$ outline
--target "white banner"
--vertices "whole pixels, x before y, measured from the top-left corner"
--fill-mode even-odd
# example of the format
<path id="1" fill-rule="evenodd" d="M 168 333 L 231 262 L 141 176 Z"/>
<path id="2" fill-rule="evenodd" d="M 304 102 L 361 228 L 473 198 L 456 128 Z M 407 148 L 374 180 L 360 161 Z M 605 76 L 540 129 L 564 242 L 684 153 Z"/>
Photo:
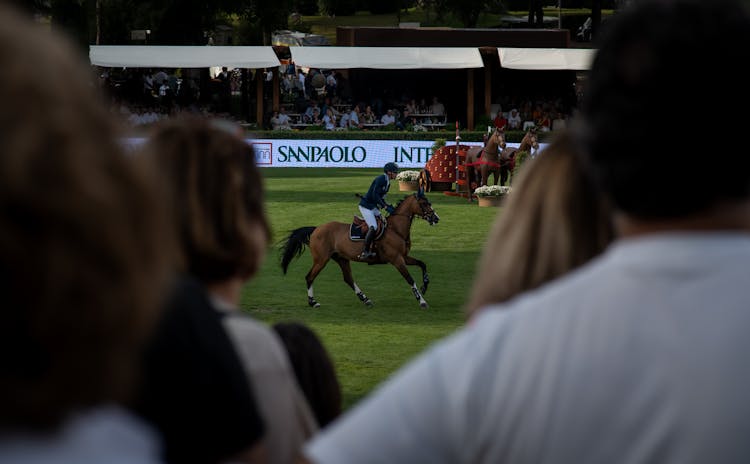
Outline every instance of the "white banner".
<path id="1" fill-rule="evenodd" d="M 321 167 L 354 168 L 378 168 L 389 162 L 396 162 L 400 168 L 423 168 L 432 155 L 433 141 L 386 140 L 311 140 L 289 139 L 246 139 L 255 148 L 257 166 L 266 167 Z M 125 139 L 127 147 L 133 148 L 142 143 L 144 139 Z M 462 145 L 481 146 L 482 142 L 461 142 Z M 518 147 L 519 143 L 508 143 L 508 147 Z M 547 144 L 540 144 L 540 150 Z"/>

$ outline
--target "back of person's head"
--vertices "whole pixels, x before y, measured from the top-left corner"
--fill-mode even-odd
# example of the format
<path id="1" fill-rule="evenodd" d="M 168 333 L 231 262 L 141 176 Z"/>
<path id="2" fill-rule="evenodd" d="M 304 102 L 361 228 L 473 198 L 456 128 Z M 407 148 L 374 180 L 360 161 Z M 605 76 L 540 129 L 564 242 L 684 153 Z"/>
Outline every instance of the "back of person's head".
<path id="1" fill-rule="evenodd" d="M 270 230 L 264 210 L 262 177 L 256 164 L 253 149 L 232 130 L 227 129 L 224 122 L 195 118 L 182 118 L 166 122 L 158 127 L 144 148 L 145 154 L 155 159 L 172 201 L 173 216 L 180 236 L 184 270 L 204 283 L 215 283 L 237 276 L 248 278 L 255 274 L 263 259 L 270 236 Z"/>
<path id="2" fill-rule="evenodd" d="M 277 323 L 273 327 L 285 346 L 299 385 L 313 410 L 320 427 L 324 427 L 341 414 L 341 392 L 340 387 L 333 364 L 325 348 L 314 332 L 304 324 L 298 323 Z"/>
<path id="3" fill-rule="evenodd" d="M 3 299 L 0 326 L 0 428 L 53 428 L 77 411 L 128 397 L 138 352 L 156 318 L 169 265 L 165 252 L 170 246 L 153 184 L 122 151 L 108 112 L 90 84 L 89 64 L 80 58 L 64 37 L 53 35 L 0 5 L 0 198 L 0 293 Z"/>
<path id="4" fill-rule="evenodd" d="M 569 134 L 561 131 L 543 152 L 524 166 L 495 221 L 486 241 L 467 308 L 468 315 L 485 305 L 507 301 L 519 294 L 537 287 L 585 263 L 604 250 L 614 237 L 608 205 L 598 193 L 584 166 Z"/>
<path id="5" fill-rule="evenodd" d="M 716 134 L 699 132 L 688 115 L 694 112 L 696 102 L 727 116 L 726 124 L 735 128 L 739 110 L 750 105 L 750 93 L 744 73 L 727 71 L 729 65 L 750 61 L 750 21 L 747 11 L 736 1 L 675 0 L 639 2 L 603 24 L 600 44 L 588 79 L 582 113 L 585 124 L 585 147 L 597 178 L 618 209 L 630 215 L 644 219 L 678 217 L 700 212 L 719 202 L 745 199 L 750 192 L 750 157 L 734 153 L 731 141 Z"/>

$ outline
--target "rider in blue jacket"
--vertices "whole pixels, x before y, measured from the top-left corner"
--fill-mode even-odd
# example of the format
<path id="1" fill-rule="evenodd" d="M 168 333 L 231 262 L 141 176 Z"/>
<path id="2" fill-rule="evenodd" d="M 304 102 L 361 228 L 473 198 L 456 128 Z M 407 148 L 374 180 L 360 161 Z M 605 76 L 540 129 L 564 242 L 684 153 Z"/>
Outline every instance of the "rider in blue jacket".
<path id="1" fill-rule="evenodd" d="M 390 180 L 395 179 L 399 168 L 397 164 L 393 162 L 389 162 L 384 165 L 384 174 L 376 177 L 373 181 L 368 191 L 361 199 L 359 205 L 359 209 L 369 228 L 365 238 L 365 243 L 363 252 L 359 256 L 360 259 L 367 259 L 375 256 L 375 254 L 371 249 L 377 226 L 377 221 L 376 217 L 381 215 L 380 208 L 385 208 L 390 215 L 395 211 L 394 207 L 385 201 L 385 195 L 389 190 L 390 184 Z"/>

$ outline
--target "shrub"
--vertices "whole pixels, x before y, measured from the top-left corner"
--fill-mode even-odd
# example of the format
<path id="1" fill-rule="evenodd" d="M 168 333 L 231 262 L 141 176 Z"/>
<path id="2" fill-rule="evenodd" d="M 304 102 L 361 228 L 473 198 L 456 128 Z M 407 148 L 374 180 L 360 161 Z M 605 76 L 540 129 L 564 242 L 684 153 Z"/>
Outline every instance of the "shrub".
<path id="1" fill-rule="evenodd" d="M 446 145 L 446 139 L 440 138 L 437 139 L 436 138 L 432 147 L 432 153 L 436 153 L 439 149 Z"/>

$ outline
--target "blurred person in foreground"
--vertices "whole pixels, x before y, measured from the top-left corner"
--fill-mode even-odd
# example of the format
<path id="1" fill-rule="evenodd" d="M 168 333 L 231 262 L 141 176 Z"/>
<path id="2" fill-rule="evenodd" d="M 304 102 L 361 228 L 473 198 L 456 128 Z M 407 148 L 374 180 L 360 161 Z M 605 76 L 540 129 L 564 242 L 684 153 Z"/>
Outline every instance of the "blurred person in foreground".
<path id="1" fill-rule="evenodd" d="M 263 181 L 251 146 L 238 136 L 237 126 L 227 121 L 192 118 L 180 118 L 163 123 L 157 127 L 141 155 L 155 160 L 165 187 L 165 196 L 169 198 L 175 227 L 179 236 L 184 278 L 183 293 L 175 295 L 178 305 L 199 304 L 217 317 L 236 354 L 248 384 L 248 393 L 254 396 L 264 427 L 261 442 L 262 450 L 250 449 L 237 459 L 254 461 L 261 457 L 271 463 L 285 464 L 291 462 L 305 440 L 317 430 L 317 424 L 297 383 L 282 343 L 269 327 L 242 313 L 239 307 L 243 286 L 256 274 L 263 262 L 270 237 L 270 228 L 264 209 Z M 186 403 L 188 423 L 225 430 L 218 435 L 244 433 L 255 438 L 257 429 L 224 429 L 228 425 L 219 418 L 217 423 L 205 423 L 198 417 L 189 417 L 190 403 Z M 184 450 L 196 445 L 183 442 L 175 444 Z M 168 337 L 160 342 L 170 347 L 172 339 Z"/>
<path id="2" fill-rule="evenodd" d="M 466 310 L 469 317 L 474 317 L 480 308 L 492 304 L 505 302 L 526 291 L 534 289 L 582 265 L 601 253 L 614 238 L 610 207 L 595 186 L 569 133 L 559 132 L 541 154 L 526 163 L 494 222 L 483 249 Z"/>
<path id="3" fill-rule="evenodd" d="M 734 152 L 722 154 L 707 176 L 698 177 L 706 157 L 681 123 L 646 110 L 655 102 L 689 115 L 694 105 L 688 94 L 714 102 L 722 113 L 750 104 L 750 89 L 743 74 L 716 72 L 726 64 L 750 61 L 750 18 L 742 5 L 728 1 L 679 0 L 640 2 L 607 21 L 590 74 L 577 138 L 597 184 L 612 201 L 617 238 L 601 255 L 555 281 L 504 304 L 487 307 L 471 324 L 429 350 L 305 446 L 306 456 L 315 463 L 425 462 L 436 463 L 750 463 L 750 401 L 750 367 L 745 358 L 750 346 L 747 328 L 750 324 L 750 157 Z"/>
<path id="4" fill-rule="evenodd" d="M 0 4 L 0 218 L 0 463 L 149 463 L 158 462 L 158 441 L 148 428 L 119 405 L 128 401 L 136 378 L 140 351 L 158 315 L 171 264 L 170 245 L 173 244 L 156 191 L 154 178 L 123 154 L 111 117 L 90 82 L 89 66 L 62 36 L 53 35 Z"/>

